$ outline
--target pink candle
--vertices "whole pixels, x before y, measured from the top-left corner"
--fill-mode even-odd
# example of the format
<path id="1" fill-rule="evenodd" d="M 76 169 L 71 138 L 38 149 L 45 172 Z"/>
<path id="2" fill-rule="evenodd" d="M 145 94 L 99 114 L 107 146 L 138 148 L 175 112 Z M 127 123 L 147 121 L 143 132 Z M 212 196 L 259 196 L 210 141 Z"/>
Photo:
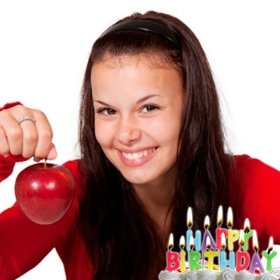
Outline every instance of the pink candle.
<path id="1" fill-rule="evenodd" d="M 168 251 L 166 253 L 166 270 L 169 271 L 178 270 L 180 267 L 180 257 L 179 253 L 175 252 L 172 251 L 173 246 L 174 242 L 174 237 L 172 233 L 171 233 L 169 237 L 168 247 Z"/>

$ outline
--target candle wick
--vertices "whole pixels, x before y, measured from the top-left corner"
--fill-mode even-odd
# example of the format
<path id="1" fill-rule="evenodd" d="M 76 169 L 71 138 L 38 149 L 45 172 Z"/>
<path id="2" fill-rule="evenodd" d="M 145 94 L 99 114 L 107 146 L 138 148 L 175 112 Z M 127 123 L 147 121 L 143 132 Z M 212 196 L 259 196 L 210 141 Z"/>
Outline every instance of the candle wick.
<path id="1" fill-rule="evenodd" d="M 272 250 L 272 248 L 268 248 L 268 253 L 269 255 Z"/>

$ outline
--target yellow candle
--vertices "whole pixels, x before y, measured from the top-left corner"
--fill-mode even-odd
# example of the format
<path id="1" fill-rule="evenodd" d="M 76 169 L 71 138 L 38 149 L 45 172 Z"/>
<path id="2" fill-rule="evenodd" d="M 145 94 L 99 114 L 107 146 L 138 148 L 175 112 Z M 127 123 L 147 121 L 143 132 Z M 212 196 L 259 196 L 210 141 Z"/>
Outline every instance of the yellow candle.
<path id="1" fill-rule="evenodd" d="M 183 236 L 181 236 L 180 241 L 180 270 L 181 272 L 185 272 L 186 270 L 186 253 L 184 249 L 185 249 L 185 237 Z"/>

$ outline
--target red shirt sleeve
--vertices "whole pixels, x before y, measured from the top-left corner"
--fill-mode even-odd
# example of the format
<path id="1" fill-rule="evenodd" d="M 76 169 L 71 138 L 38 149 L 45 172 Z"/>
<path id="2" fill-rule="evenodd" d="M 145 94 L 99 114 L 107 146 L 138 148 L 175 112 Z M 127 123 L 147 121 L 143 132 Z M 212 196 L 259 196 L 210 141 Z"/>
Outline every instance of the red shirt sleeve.
<path id="1" fill-rule="evenodd" d="M 236 223 L 239 228 L 243 228 L 245 219 L 248 218 L 251 224 L 251 228 L 257 230 L 258 239 L 260 248 L 263 250 L 267 248 L 270 236 L 273 236 L 275 244 L 280 244 L 280 223 L 279 214 L 280 192 L 280 171 L 272 167 L 257 159 L 254 159 L 246 155 L 236 157 L 236 164 L 235 181 L 230 191 L 230 200 L 232 204 Z"/>
<path id="2" fill-rule="evenodd" d="M 13 102 L 5 104 L 3 107 L 0 107 L 0 111 L 6 109 L 13 107 L 17 105 L 22 105 L 22 103 L 17 101 L 15 102 Z"/>
<path id="3" fill-rule="evenodd" d="M 0 182 L 7 178 L 12 172 L 14 167 L 15 163 L 19 161 L 22 161 L 27 160 L 20 156 L 15 156 L 9 155 L 6 157 L 4 157 L 0 155 Z M 3 107 L 0 107 L 0 111 L 13 107 L 17 105 L 23 105 L 19 102 L 13 102 L 5 104 Z"/>

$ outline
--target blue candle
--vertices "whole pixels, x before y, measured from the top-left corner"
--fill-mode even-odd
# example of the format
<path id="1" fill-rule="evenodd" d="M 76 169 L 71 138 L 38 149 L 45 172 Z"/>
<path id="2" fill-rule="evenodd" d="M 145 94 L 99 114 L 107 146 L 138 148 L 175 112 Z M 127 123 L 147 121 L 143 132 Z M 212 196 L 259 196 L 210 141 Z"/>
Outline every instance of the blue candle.
<path id="1" fill-rule="evenodd" d="M 220 263 L 221 271 L 225 270 L 228 266 L 232 269 L 234 270 L 235 268 L 235 253 L 232 251 L 229 252 L 229 256 L 227 259 L 227 255 L 225 251 L 221 251 L 223 252 L 220 252 Z"/>

